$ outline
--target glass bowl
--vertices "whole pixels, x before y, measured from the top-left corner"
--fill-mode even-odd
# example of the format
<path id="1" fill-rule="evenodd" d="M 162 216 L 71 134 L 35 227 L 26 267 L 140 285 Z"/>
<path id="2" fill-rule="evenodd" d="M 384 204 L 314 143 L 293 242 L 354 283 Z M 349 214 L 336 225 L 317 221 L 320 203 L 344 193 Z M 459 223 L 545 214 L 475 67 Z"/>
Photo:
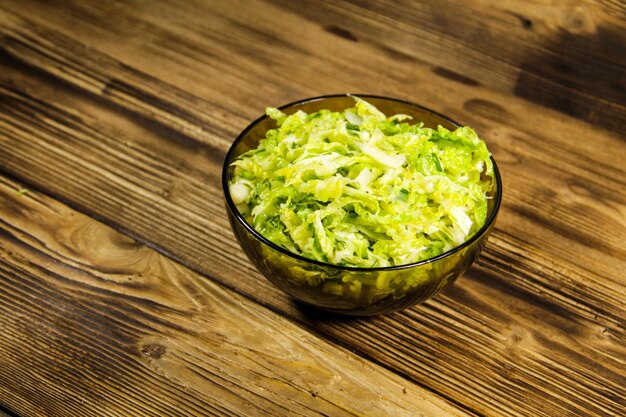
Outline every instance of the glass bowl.
<path id="1" fill-rule="evenodd" d="M 227 154 L 223 167 L 222 182 L 230 224 L 248 258 L 268 280 L 289 295 L 302 302 L 335 313 L 363 316 L 391 313 L 420 303 L 432 297 L 455 281 L 458 276 L 465 272 L 480 254 L 494 225 L 501 201 L 501 180 L 498 168 L 493 158 L 495 186 L 490 195 L 486 222 L 467 242 L 440 255 L 420 262 L 390 267 L 366 268 L 339 266 L 309 259 L 289 251 L 273 243 L 254 230 L 238 211 L 230 194 L 228 184 L 232 171 L 230 164 L 241 154 L 256 147 L 268 130 L 276 127 L 276 122 L 265 115 L 250 124 L 236 139 Z M 357 95 L 375 106 L 388 116 L 396 114 L 407 114 L 414 117 L 413 122 L 423 122 L 426 127 L 435 128 L 439 125 L 452 130 L 461 126 L 445 116 L 418 105 L 406 101 L 371 95 Z M 331 95 L 306 99 L 279 107 L 284 113 L 291 114 L 298 110 L 309 113 L 324 109 L 339 111 L 354 106 L 354 99 L 349 95 Z"/>

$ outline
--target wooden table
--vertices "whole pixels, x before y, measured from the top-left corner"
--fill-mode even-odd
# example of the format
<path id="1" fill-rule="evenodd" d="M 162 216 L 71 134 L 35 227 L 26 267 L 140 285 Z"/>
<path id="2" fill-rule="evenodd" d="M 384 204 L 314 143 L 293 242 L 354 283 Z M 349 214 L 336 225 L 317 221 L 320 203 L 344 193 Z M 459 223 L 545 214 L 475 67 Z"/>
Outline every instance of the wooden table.
<path id="1" fill-rule="evenodd" d="M 0 416 L 366 415 L 377 416 L 626 416 L 626 7 L 621 1 L 356 1 L 68 1 L 0 0 Z M 339 318 L 301 307 L 269 284 L 248 262 L 231 233 L 225 213 L 219 174 L 225 153 L 237 134 L 266 108 L 306 97 L 343 92 L 388 95 L 420 103 L 476 128 L 489 145 L 502 170 L 505 194 L 497 226 L 480 260 L 453 287 L 427 303 L 396 314 L 368 319 Z"/>

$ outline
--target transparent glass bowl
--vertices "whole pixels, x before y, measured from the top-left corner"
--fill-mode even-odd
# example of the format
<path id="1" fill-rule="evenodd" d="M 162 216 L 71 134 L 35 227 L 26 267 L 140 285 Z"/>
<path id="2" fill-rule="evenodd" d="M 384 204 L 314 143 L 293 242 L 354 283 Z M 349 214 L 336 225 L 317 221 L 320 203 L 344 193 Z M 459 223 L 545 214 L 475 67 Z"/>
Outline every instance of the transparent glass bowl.
<path id="1" fill-rule="evenodd" d="M 247 127 L 235 140 L 225 159 L 222 176 L 222 182 L 230 224 L 247 256 L 269 281 L 288 294 L 301 302 L 335 313 L 363 316 L 394 312 L 427 300 L 454 282 L 456 278 L 467 270 L 480 254 L 495 223 L 501 200 L 501 178 L 494 159 L 495 189 L 491 191 L 486 222 L 480 230 L 465 243 L 436 257 L 415 263 L 397 266 L 374 268 L 361 268 L 332 265 L 300 256 L 269 241 L 249 225 L 237 209 L 229 192 L 228 182 L 232 173 L 231 163 L 241 154 L 256 147 L 268 130 L 276 127 L 275 121 L 263 115 Z M 435 128 L 440 125 L 451 130 L 460 127 L 457 123 L 442 115 L 418 105 L 403 101 L 379 96 L 357 95 L 374 105 L 387 115 L 406 114 L 413 116 L 413 122 L 423 122 L 425 126 Z M 310 113 L 323 109 L 341 111 L 354 105 L 354 99 L 347 95 L 333 95 L 306 99 L 282 106 L 281 110 L 288 114 L 301 110 Z"/>

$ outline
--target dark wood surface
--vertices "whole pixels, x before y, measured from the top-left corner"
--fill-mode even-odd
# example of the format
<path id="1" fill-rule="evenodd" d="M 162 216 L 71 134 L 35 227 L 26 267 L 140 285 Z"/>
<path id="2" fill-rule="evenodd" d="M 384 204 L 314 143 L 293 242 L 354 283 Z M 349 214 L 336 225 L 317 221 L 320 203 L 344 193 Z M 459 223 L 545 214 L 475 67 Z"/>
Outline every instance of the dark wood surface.
<path id="1" fill-rule="evenodd" d="M 16 415 L 424 415 L 615 416 L 626 414 L 626 143 L 626 7 L 620 2 L 479 1 L 455 2 L 290 2 L 286 1 L 28 2 L 0 1 L 0 299 L 0 405 Z M 396 314 L 370 319 L 340 319 L 301 307 L 274 288 L 248 263 L 228 227 L 219 180 L 224 155 L 236 135 L 267 106 L 334 92 L 364 92 L 399 97 L 431 107 L 479 130 L 502 169 L 505 193 L 497 226 L 479 262 L 445 293 L 423 305 Z"/>

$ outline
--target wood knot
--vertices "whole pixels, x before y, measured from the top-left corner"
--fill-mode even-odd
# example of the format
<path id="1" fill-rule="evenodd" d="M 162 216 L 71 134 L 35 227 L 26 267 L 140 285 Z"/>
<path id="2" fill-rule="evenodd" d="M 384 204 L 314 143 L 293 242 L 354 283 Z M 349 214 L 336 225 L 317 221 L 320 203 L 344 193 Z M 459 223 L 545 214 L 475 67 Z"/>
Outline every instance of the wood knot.
<path id="1" fill-rule="evenodd" d="M 353 42 L 358 42 L 358 40 L 356 36 L 355 36 L 349 31 L 343 28 L 333 25 L 329 25 L 325 27 L 324 26 L 324 30 L 330 33 L 335 35 Z"/>
<path id="2" fill-rule="evenodd" d="M 515 350 L 520 349 L 527 348 L 528 345 L 533 343 L 532 336 L 529 331 L 523 328 L 518 326 L 514 326 L 508 333 L 505 337 L 506 345 L 509 350 Z"/>
<path id="3" fill-rule="evenodd" d="M 509 121 L 511 121 L 512 117 L 510 113 L 505 108 L 498 104 L 484 99 L 477 98 L 468 100 L 463 104 L 464 109 L 474 114 L 502 123 Z"/>
<path id="4" fill-rule="evenodd" d="M 531 19 L 521 16 L 520 18 L 520 22 L 523 28 L 527 30 L 531 30 L 533 26 L 533 23 Z"/>
<path id="5" fill-rule="evenodd" d="M 156 360 L 158 359 L 165 353 L 166 349 L 164 346 L 157 344 L 147 344 L 142 347 L 141 351 L 144 355 Z"/>
<path id="6" fill-rule="evenodd" d="M 560 23 L 563 29 L 572 34 L 577 35 L 592 34 L 596 32 L 595 24 L 588 10 L 582 6 L 577 6 L 567 12 L 563 17 Z"/>
<path id="7" fill-rule="evenodd" d="M 519 14 L 515 13 L 511 13 L 511 15 L 518 19 L 522 27 L 527 30 L 532 30 L 533 28 L 533 22 L 531 19 Z"/>
<path id="8" fill-rule="evenodd" d="M 480 84 L 475 80 L 471 78 L 466 76 L 450 70 L 443 67 L 434 67 L 432 72 L 444 78 L 461 83 L 466 85 L 473 86 L 479 86 Z"/>

